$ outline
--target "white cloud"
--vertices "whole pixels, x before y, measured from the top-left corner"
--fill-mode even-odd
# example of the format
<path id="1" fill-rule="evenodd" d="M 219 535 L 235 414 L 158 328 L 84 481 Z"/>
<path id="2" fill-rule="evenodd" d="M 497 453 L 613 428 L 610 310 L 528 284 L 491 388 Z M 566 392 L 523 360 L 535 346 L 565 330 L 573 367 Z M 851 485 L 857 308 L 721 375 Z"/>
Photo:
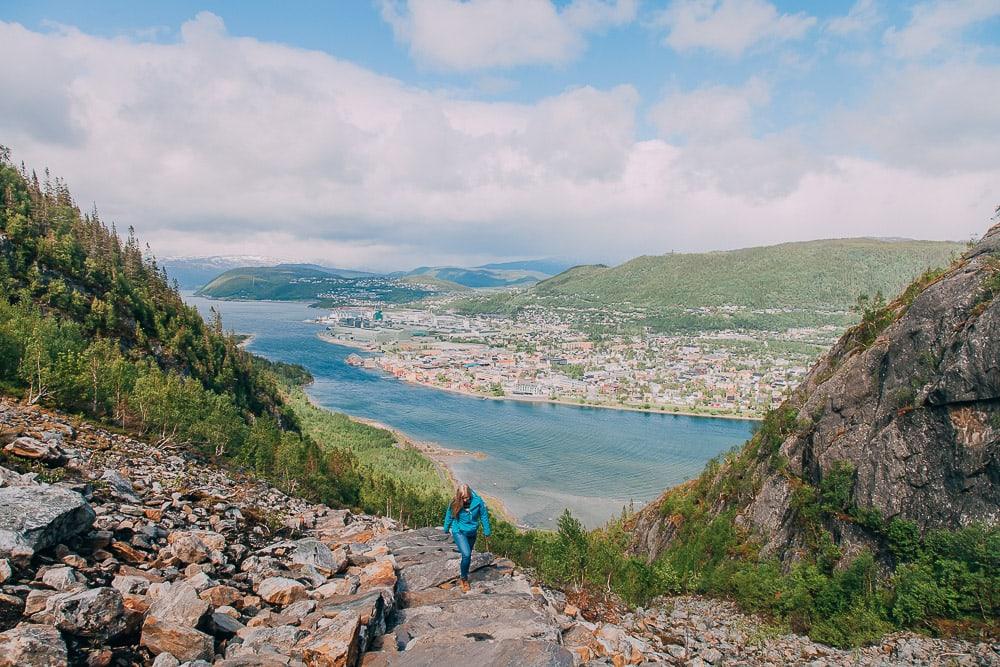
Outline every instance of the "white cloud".
<path id="1" fill-rule="evenodd" d="M 391 25 L 397 40 L 408 44 L 412 56 L 422 63 L 445 70 L 466 71 L 534 64 L 564 64 L 578 57 L 585 47 L 584 33 L 627 23 L 635 18 L 637 0 L 574 0 L 561 10 L 547 0 L 382 0 L 381 11 L 383 19 Z"/>
<path id="2" fill-rule="evenodd" d="M 663 138 L 670 139 L 684 139 L 705 140 L 749 133 L 752 113 L 754 109 L 767 104 L 770 98 L 768 84 L 757 78 L 753 78 L 740 87 L 708 86 L 688 92 L 674 92 L 667 95 L 649 111 L 649 119 Z"/>
<path id="3" fill-rule="evenodd" d="M 959 37 L 964 30 L 972 25 L 1000 15 L 1000 0 L 934 0 L 915 5 L 912 10 L 910 23 L 901 29 L 892 27 L 887 30 L 884 37 L 887 45 L 901 58 L 911 58 L 923 56 L 949 45 L 960 43 Z"/>
<path id="4" fill-rule="evenodd" d="M 840 36 L 845 36 L 868 32 L 874 28 L 882 19 L 881 15 L 875 0 L 857 0 L 846 15 L 834 18 L 827 23 L 826 29 L 830 32 Z"/>
<path id="5" fill-rule="evenodd" d="M 684 147 L 677 160 L 683 178 L 691 188 L 717 190 L 759 200 L 772 199 L 792 192 L 806 173 L 823 171 L 829 168 L 828 160 L 807 150 L 792 130 L 757 137 L 753 125 L 753 114 L 765 109 L 770 102 L 770 90 L 767 82 L 755 77 L 740 86 L 708 86 L 685 92 L 671 92 L 650 110 L 649 119 L 664 140 L 683 143 Z"/>
<path id="6" fill-rule="evenodd" d="M 959 63 L 931 67 L 908 67 L 901 72 L 882 75 L 875 83 L 873 96 L 859 108 L 841 113 L 830 130 L 841 144 L 852 143 L 855 151 L 876 156 L 888 163 L 937 174 L 976 171 L 996 170 L 1000 144 L 1000 67 Z"/>
<path id="7" fill-rule="evenodd" d="M 666 28 L 668 33 L 664 40 L 665 44 L 680 52 L 701 49 L 720 52 L 734 57 L 757 45 L 802 39 L 816 23 L 816 19 L 801 12 L 794 14 L 781 14 L 773 4 L 763 0 L 675 0 L 657 17 L 656 24 Z"/>
<path id="8" fill-rule="evenodd" d="M 15 64 L 0 70 L 0 141 L 12 147 L 16 159 L 63 176 L 86 209 L 94 201 L 106 219 L 135 227 L 159 255 L 240 254 L 319 260 L 335 265 L 386 268 L 543 255 L 613 261 L 644 253 L 716 248 L 829 236 L 872 235 L 963 238 L 981 230 L 998 197 L 997 126 L 995 95 L 969 97 L 979 84 L 998 91 L 996 68 L 911 70 L 880 82 L 892 105 L 878 98 L 845 120 L 832 155 L 823 155 L 789 131 L 761 136 L 751 133 L 753 114 L 767 103 L 767 86 L 754 80 L 734 88 L 707 88 L 668 96 L 659 119 L 665 138 L 638 140 L 635 128 L 640 99 L 632 86 L 576 88 L 530 103 L 481 102 L 419 89 L 326 54 L 228 35 L 216 16 L 202 13 L 183 27 L 180 41 L 166 44 L 94 37 L 71 29 L 42 34 L 0 21 L 0 62 Z M 958 102 L 937 122 L 934 98 Z M 857 134 L 861 117 L 872 127 L 873 136 Z M 934 169 L 925 168 L 920 154 L 936 155 Z M 889 129 L 899 117 L 902 130 L 891 142 Z"/>

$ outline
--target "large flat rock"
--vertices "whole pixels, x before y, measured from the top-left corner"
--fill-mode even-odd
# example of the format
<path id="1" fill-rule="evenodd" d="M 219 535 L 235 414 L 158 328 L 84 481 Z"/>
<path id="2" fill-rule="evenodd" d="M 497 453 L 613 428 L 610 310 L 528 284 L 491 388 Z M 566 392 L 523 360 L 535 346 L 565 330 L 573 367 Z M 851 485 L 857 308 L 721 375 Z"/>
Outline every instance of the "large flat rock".
<path id="1" fill-rule="evenodd" d="M 96 516 L 95 512 L 79 493 L 62 487 L 52 486 L 12 487 L 0 488 L 0 557 L 16 554 L 28 555 L 52 546 L 89 529 L 92 525 Z"/>
<path id="2" fill-rule="evenodd" d="M 399 590 L 403 592 L 412 592 L 434 587 L 451 580 L 459 577 L 460 557 L 443 557 L 401 568 L 399 575 Z M 492 564 L 494 560 L 493 554 L 480 552 L 473 552 L 470 568 L 470 572 L 486 567 Z"/>
<path id="3" fill-rule="evenodd" d="M 559 629 L 554 625 L 544 609 L 529 596 L 513 594 L 492 594 L 488 595 L 467 595 L 435 604 L 413 607 L 398 612 L 394 634 L 399 648 L 427 643 L 462 643 L 513 639 L 558 641 Z"/>
<path id="4" fill-rule="evenodd" d="M 465 665 L 499 667 L 572 667 L 574 663 L 572 653 L 553 642 L 513 640 L 465 642 L 459 645 L 445 644 L 424 645 L 404 652 L 369 653 L 364 660 L 364 667 L 439 667 L 447 665 Z"/>

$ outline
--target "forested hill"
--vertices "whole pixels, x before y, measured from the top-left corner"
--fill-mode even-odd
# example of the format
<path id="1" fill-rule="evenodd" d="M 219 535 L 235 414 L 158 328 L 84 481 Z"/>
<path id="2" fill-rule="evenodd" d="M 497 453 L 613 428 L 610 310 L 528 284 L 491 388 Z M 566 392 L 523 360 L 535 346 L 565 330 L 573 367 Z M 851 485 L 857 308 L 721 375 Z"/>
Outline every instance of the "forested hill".
<path id="1" fill-rule="evenodd" d="M 812 241 L 707 253 L 676 253 L 658 256 L 642 256 L 615 267 L 579 266 L 540 283 L 528 290 L 464 303 L 464 310 L 509 312 L 530 305 L 643 311 L 653 319 L 666 315 L 679 325 L 680 314 L 689 310 L 730 306 L 748 310 L 797 309 L 812 311 L 846 311 L 852 307 L 860 294 L 895 294 L 926 269 L 948 264 L 965 247 L 960 243 L 862 238 Z"/>
<path id="2" fill-rule="evenodd" d="M 124 241 L 96 213 L 82 214 L 64 182 L 47 174 L 42 178 L 11 165 L 8 151 L 0 146 L 0 392 L 89 417 L 160 443 L 188 448 L 219 462 L 257 472 L 287 491 L 326 504 L 372 509 L 401 506 L 405 497 L 409 513 L 421 521 L 439 518 L 441 484 L 416 487 L 396 473 L 420 469 L 437 483 L 432 464 L 414 452 L 397 449 L 392 434 L 317 410 L 315 416 L 293 386 L 311 379 L 305 369 L 266 361 L 243 350 L 217 319 L 208 323 L 173 290 L 161 266 L 131 232 Z M 322 426 L 323 444 L 312 437 Z"/>
<path id="3" fill-rule="evenodd" d="M 446 281 L 433 279 L 413 281 L 374 275 L 344 277 L 313 265 L 284 264 L 271 267 L 242 267 L 229 270 L 219 275 L 197 291 L 198 295 L 219 299 L 292 301 L 297 300 L 316 301 L 333 306 L 361 299 L 391 303 L 403 303 L 416 300 L 441 292 L 465 289 L 458 285 L 447 285 Z"/>
<path id="4" fill-rule="evenodd" d="M 273 383 L 256 368 L 249 355 L 222 333 L 219 322 L 206 324 L 195 309 L 185 305 L 153 258 L 131 232 L 124 242 L 95 213 L 82 215 L 61 179 L 23 173 L 4 161 L 0 166 L 0 279 L 3 297 L 0 301 L 0 376 L 10 385 L 23 385 L 30 400 L 51 402 L 128 422 L 123 396 L 154 373 L 196 384 L 205 391 L 231 399 L 232 410 L 256 416 L 279 416 L 281 402 Z M 80 387 L 72 374 L 94 376 Z"/>

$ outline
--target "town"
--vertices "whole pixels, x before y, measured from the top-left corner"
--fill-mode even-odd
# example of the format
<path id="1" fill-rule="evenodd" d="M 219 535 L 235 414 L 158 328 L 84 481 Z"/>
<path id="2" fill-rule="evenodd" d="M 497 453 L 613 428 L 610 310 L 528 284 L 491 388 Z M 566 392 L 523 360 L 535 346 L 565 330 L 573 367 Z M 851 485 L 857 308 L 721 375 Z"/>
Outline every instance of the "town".
<path id="1" fill-rule="evenodd" d="M 743 331 L 716 331 L 682 335 L 667 335 L 654 333 L 589 335 L 579 330 L 558 313 L 534 308 L 513 318 L 488 315 L 466 316 L 412 308 L 349 307 L 337 309 L 319 320 L 328 327 L 322 336 L 331 342 L 353 346 L 371 354 L 350 356 L 349 363 L 383 371 L 405 381 L 478 396 L 699 415 L 759 418 L 800 382 L 810 364 L 842 333 L 840 327 L 797 328 L 779 332 Z"/>

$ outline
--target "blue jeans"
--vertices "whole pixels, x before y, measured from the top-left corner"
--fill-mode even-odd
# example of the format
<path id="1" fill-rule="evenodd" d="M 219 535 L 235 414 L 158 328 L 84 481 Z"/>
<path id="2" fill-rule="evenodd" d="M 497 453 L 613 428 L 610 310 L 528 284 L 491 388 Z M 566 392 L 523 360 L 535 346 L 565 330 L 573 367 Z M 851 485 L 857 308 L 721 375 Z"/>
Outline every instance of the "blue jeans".
<path id="1" fill-rule="evenodd" d="M 452 533 L 454 542 L 461 554 L 460 572 L 462 580 L 467 580 L 471 561 L 471 556 L 477 535 L 475 531 L 468 533 L 460 531 L 455 531 Z"/>

